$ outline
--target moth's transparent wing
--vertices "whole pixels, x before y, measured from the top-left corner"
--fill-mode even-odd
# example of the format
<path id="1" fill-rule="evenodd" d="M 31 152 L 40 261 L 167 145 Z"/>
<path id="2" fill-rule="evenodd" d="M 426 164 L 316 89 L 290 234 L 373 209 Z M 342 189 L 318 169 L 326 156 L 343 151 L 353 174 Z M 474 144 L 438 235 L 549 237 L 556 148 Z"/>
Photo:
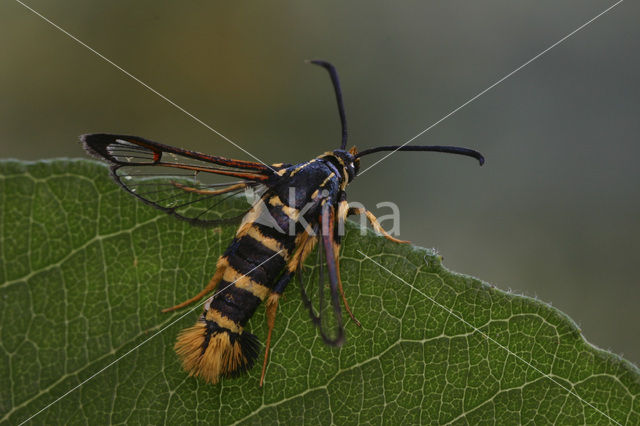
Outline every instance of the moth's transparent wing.
<path id="1" fill-rule="evenodd" d="M 330 204 L 323 204 L 321 213 L 320 224 L 316 229 L 318 233 L 319 242 L 316 248 L 315 264 L 311 265 L 307 261 L 307 268 L 311 273 L 303 275 L 303 264 L 298 270 L 298 277 L 303 303 L 308 310 L 313 323 L 318 329 L 325 343 L 332 346 L 341 346 L 344 342 L 344 332 L 342 312 L 339 300 L 339 268 L 337 258 L 340 246 L 336 233 L 334 209 Z M 310 258 L 314 258 L 313 254 Z"/>
<path id="2" fill-rule="evenodd" d="M 273 174 L 272 170 L 263 164 L 211 156 L 158 143 L 133 136 L 106 134 L 90 134 L 81 137 L 84 148 L 92 155 L 110 163 L 112 178 L 127 191 L 146 203 L 186 221 L 200 225 L 212 225 L 239 220 L 264 191 L 266 183 Z"/>

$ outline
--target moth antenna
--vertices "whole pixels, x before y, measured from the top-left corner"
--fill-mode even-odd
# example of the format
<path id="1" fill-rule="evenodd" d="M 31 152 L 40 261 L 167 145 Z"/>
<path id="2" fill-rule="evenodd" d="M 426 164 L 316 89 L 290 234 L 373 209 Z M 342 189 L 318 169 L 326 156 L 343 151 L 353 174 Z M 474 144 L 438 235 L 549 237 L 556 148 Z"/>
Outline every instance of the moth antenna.
<path id="1" fill-rule="evenodd" d="M 449 146 L 413 146 L 409 145 L 405 146 L 399 146 L 383 146 L 367 149 L 359 152 L 354 156 L 357 158 L 377 152 L 388 151 L 428 151 L 439 152 L 462 155 L 474 158 L 480 162 L 478 163 L 482 166 L 485 161 L 484 157 L 480 152 L 470 149 L 461 147 Z"/>
<path id="2" fill-rule="evenodd" d="M 342 133 L 342 137 L 340 149 L 344 150 L 346 148 L 347 140 L 347 124 L 343 101 L 339 79 L 336 68 L 329 62 L 322 60 L 308 60 L 304 62 L 320 66 L 327 70 L 330 76 L 333 85 L 338 107 L 341 124 Z"/>

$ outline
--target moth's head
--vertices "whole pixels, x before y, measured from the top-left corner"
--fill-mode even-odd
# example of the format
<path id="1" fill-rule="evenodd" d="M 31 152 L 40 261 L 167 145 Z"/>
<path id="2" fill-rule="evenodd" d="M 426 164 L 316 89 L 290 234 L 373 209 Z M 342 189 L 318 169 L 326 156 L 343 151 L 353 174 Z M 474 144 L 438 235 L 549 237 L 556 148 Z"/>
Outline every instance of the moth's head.
<path id="1" fill-rule="evenodd" d="M 347 183 L 352 182 L 359 170 L 359 159 L 355 156 L 358 154 L 355 146 L 348 151 L 341 149 L 337 149 L 330 153 L 329 156 L 334 158 L 337 166 L 339 166 L 339 170 L 342 170 L 346 171 L 346 175 L 342 177 L 345 178 Z"/>

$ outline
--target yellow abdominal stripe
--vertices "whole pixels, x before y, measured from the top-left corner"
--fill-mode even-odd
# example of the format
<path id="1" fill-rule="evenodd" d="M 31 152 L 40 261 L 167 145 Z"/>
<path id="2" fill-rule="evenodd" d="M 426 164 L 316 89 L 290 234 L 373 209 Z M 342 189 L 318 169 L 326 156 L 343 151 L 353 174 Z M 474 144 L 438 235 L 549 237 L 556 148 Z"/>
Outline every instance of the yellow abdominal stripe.
<path id="1" fill-rule="evenodd" d="M 252 280 L 246 276 L 245 276 L 235 281 L 235 286 L 249 292 L 260 299 L 260 300 L 264 300 L 270 292 L 269 288 Z"/>
<path id="2" fill-rule="evenodd" d="M 232 283 L 236 287 L 248 291 L 261 300 L 264 300 L 270 291 L 268 287 L 261 284 L 253 280 L 247 275 L 241 273 L 230 266 L 225 271 L 223 279 L 227 282 Z M 216 311 L 209 311 L 208 315 Z M 231 321 L 225 318 L 224 321 Z M 219 321 L 218 324 L 222 325 Z"/>
<path id="3" fill-rule="evenodd" d="M 214 321 L 219 327 L 225 328 L 231 331 L 231 332 L 241 334 L 243 329 L 240 325 L 228 318 L 224 316 L 218 311 L 214 309 L 209 309 L 206 314 L 205 318 L 210 321 Z"/>
<path id="4" fill-rule="evenodd" d="M 284 247 L 280 242 L 275 239 L 266 236 L 261 233 L 255 226 L 250 226 L 247 231 L 247 235 L 260 242 L 264 246 L 275 252 L 280 252 L 285 258 L 287 253 Z"/>
<path id="5" fill-rule="evenodd" d="M 296 221 L 298 220 L 299 212 L 296 208 L 285 205 L 277 195 L 273 195 L 268 201 L 270 205 L 275 206 L 280 206 L 282 210 L 291 220 Z"/>
<path id="6" fill-rule="evenodd" d="M 230 375 L 248 362 L 243 354 L 238 339 L 232 345 L 229 333 L 225 331 L 211 334 L 206 350 L 202 352 L 206 334 L 206 324 L 199 321 L 193 326 L 181 331 L 175 345 L 175 350 L 182 362 L 183 369 L 191 376 L 197 376 L 212 384 L 218 383 L 221 377 Z"/>

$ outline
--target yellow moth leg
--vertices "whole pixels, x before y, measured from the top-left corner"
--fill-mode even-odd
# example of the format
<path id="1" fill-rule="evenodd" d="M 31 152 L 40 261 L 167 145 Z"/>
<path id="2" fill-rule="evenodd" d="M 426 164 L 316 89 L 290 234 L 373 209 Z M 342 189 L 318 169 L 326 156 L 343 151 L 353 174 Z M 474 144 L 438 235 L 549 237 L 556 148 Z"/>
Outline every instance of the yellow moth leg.
<path id="1" fill-rule="evenodd" d="M 216 271 L 214 275 L 209 282 L 205 288 L 199 293 L 195 296 L 181 303 L 169 308 L 163 309 L 162 312 L 168 312 L 176 310 L 188 305 L 200 299 L 207 294 L 214 290 L 222 278 L 225 270 L 228 264 L 226 258 L 222 257 L 217 261 Z"/>
<path id="2" fill-rule="evenodd" d="M 229 192 L 246 187 L 247 185 L 246 183 L 242 183 L 231 185 L 227 187 L 217 190 L 210 190 L 200 189 L 192 187 L 173 181 L 171 183 L 176 187 L 181 189 L 187 192 L 189 192 L 206 195 L 217 195 Z"/>
<path id="3" fill-rule="evenodd" d="M 386 238 L 391 241 L 398 243 L 409 243 L 409 241 L 397 239 L 389 234 L 382 228 L 378 222 L 376 217 L 369 211 L 363 208 L 350 208 L 348 212 L 349 215 L 354 214 L 364 214 L 367 218 L 375 230 L 381 234 Z"/>
<path id="4" fill-rule="evenodd" d="M 266 342 L 266 346 L 263 364 L 260 381 L 260 387 L 262 387 L 264 380 L 270 347 L 272 333 L 275 323 L 275 321 L 280 294 L 276 293 L 272 293 L 267 300 L 266 305 L 266 313 L 268 329 L 268 333 Z"/>
<path id="5" fill-rule="evenodd" d="M 357 326 L 361 327 L 361 323 L 355 318 L 347 301 L 345 296 L 341 279 L 340 268 L 339 255 L 338 257 L 339 249 L 339 245 L 335 251 L 336 255 L 336 266 L 338 273 L 337 275 L 338 279 L 338 287 L 346 310 L 350 316 L 352 320 L 356 323 Z"/>

